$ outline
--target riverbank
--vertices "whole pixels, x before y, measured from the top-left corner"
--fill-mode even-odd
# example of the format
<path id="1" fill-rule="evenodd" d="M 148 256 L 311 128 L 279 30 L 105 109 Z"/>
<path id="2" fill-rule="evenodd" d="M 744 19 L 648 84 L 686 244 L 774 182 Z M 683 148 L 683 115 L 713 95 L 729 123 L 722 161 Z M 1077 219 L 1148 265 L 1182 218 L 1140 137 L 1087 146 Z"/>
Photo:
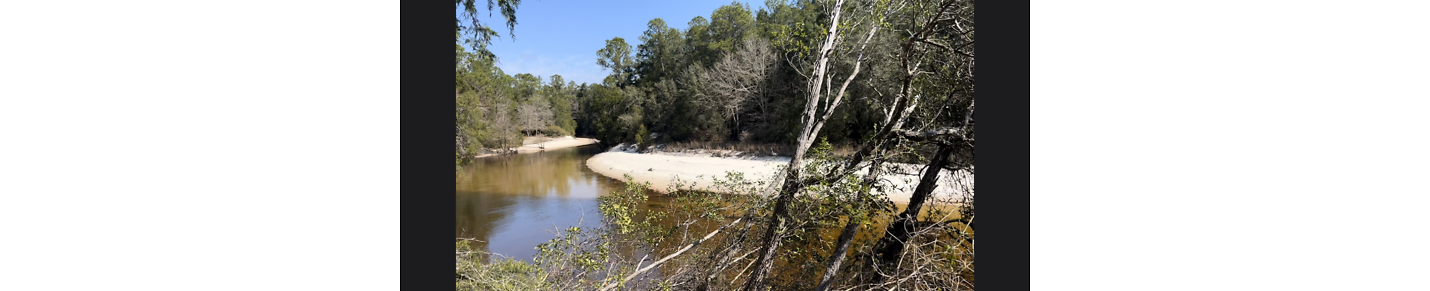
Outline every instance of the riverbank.
<path id="1" fill-rule="evenodd" d="M 571 136 L 547 139 L 543 138 L 538 139 L 534 138 L 529 138 L 525 141 L 525 145 L 519 147 L 509 148 L 505 151 L 509 153 L 522 154 L 540 152 L 547 150 L 551 150 L 588 145 L 598 143 L 599 140 L 588 138 L 575 138 Z M 499 152 L 492 152 L 474 156 L 480 158 L 504 154 Z"/>
<path id="2" fill-rule="evenodd" d="M 660 152 L 643 154 L 626 151 L 618 147 L 611 151 L 595 155 L 586 161 L 588 168 L 604 176 L 624 181 L 624 175 L 630 175 L 636 183 L 649 182 L 653 190 L 665 193 L 674 179 L 678 178 L 685 184 L 695 183 L 697 187 L 684 187 L 690 189 L 719 191 L 710 187 L 716 177 L 724 179 L 727 171 L 743 172 L 746 181 L 772 181 L 780 166 L 788 165 L 790 158 L 773 156 L 761 157 L 720 157 L 699 153 L 674 153 Z M 907 204 L 919 179 L 918 175 L 921 165 L 903 164 L 894 164 L 895 170 L 885 175 L 882 183 L 893 188 L 887 195 L 894 203 Z M 944 169 L 931 198 L 936 199 L 951 198 L 960 194 L 962 187 L 955 187 L 955 183 L 967 183 L 972 188 L 972 174 L 965 171 L 958 173 L 961 179 L 955 179 L 952 172 Z"/>

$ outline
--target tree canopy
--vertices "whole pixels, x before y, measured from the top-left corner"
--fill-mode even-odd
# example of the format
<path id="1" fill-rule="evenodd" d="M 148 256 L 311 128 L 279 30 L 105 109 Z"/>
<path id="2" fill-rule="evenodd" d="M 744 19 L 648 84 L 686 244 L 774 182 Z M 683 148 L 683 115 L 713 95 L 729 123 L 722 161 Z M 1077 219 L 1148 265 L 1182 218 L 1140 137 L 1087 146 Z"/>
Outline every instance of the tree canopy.
<path id="1" fill-rule="evenodd" d="M 466 43 L 472 52 L 485 59 L 493 59 L 497 58 L 487 48 L 493 37 L 500 37 L 499 33 L 486 24 L 481 22 L 479 17 L 481 11 L 476 0 L 457 0 L 455 5 L 458 10 L 458 14 L 455 19 L 457 50 L 459 55 L 463 53 L 462 43 Z M 515 26 L 518 24 L 515 13 L 522 0 L 486 0 L 486 9 L 488 13 L 495 9 L 500 11 L 500 15 L 504 18 L 510 37 L 515 38 Z"/>

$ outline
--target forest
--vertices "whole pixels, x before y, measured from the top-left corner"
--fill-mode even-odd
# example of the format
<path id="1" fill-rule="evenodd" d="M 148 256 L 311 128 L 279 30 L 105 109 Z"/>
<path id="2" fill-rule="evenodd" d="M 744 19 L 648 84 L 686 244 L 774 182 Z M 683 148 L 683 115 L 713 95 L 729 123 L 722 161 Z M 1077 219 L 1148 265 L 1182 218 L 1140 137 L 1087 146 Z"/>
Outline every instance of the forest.
<path id="1" fill-rule="evenodd" d="M 575 84 L 555 75 L 545 78 L 524 74 L 508 75 L 495 65 L 495 56 L 483 52 L 486 44 L 476 40 L 460 41 L 464 29 L 458 28 L 459 42 L 456 47 L 457 151 L 459 157 L 483 148 L 502 148 L 518 143 L 522 134 L 593 136 L 608 145 L 619 143 L 649 144 L 688 141 L 714 142 L 793 143 L 797 137 L 808 91 L 807 76 L 819 39 L 827 34 L 828 16 L 812 0 L 784 2 L 770 0 L 766 8 L 755 11 L 737 2 L 714 9 L 709 18 L 698 16 L 689 20 L 687 30 L 669 28 L 665 19 L 652 19 L 636 42 L 618 37 L 607 40 L 604 48 L 594 53 L 598 64 L 611 71 L 601 84 Z M 906 66 L 915 70 L 954 69 L 949 60 L 936 56 L 972 50 L 971 43 L 922 39 L 906 53 L 902 33 L 875 33 L 868 40 L 840 39 L 839 52 L 863 51 L 860 61 L 840 55 L 830 59 L 828 71 L 848 74 L 860 64 L 858 80 L 840 88 L 852 97 L 836 108 L 819 135 L 836 144 L 854 144 L 873 133 L 888 114 L 889 102 L 899 93 Z M 954 90 L 955 84 L 939 84 L 937 79 L 918 78 L 921 93 L 938 98 L 938 90 Z M 896 25 L 895 19 L 880 19 L 887 25 Z M 891 11 L 888 16 L 912 16 Z M 925 100 L 931 105 L 941 105 L 939 100 Z M 910 29 L 890 26 L 891 31 Z M 904 65 L 904 57 L 915 63 Z"/>
<path id="2" fill-rule="evenodd" d="M 608 289 L 755 290 L 778 289 L 854 290 L 877 289 L 953 290 L 973 288 L 973 197 L 939 201 L 929 197 L 938 180 L 953 174 L 972 193 L 974 122 L 974 3 L 970 0 L 768 0 L 757 10 L 737 1 L 687 21 L 686 30 L 671 28 L 664 18 L 651 19 L 638 39 L 610 38 L 593 56 L 609 73 L 600 84 L 577 84 L 555 76 L 510 75 L 493 65 L 497 58 L 486 49 L 497 30 L 475 18 L 457 17 L 456 60 L 456 153 L 458 166 L 485 149 L 512 147 L 531 135 L 594 137 L 605 145 L 634 144 L 643 149 L 653 145 L 682 142 L 788 145 L 791 161 L 775 181 L 742 181 L 732 174 L 726 192 L 750 195 L 720 195 L 695 191 L 674 191 L 691 208 L 668 212 L 632 210 L 647 197 L 640 184 L 602 199 L 602 213 L 617 220 L 599 230 L 573 228 L 546 246 L 534 266 L 513 262 L 458 266 L 458 289 Z M 879 180 L 898 171 L 894 163 L 920 166 L 906 173 L 920 178 L 910 203 L 896 205 L 880 195 Z M 457 0 L 458 11 L 499 11 L 509 28 L 516 25 L 517 0 Z M 610 252 L 645 252 L 649 258 L 623 258 Z M 674 229 L 660 227 L 654 220 L 674 221 Z M 459 257 L 473 252 L 458 241 Z"/>

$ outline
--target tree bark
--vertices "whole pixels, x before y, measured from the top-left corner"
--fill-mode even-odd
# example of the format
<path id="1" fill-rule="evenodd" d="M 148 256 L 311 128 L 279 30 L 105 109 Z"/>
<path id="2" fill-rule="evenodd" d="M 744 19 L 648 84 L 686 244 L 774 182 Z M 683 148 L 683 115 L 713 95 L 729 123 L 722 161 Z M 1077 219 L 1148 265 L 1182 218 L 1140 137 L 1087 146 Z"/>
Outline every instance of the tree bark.
<path id="1" fill-rule="evenodd" d="M 796 151 L 787 168 L 783 184 L 776 198 L 775 207 L 765 233 L 761 238 L 762 245 L 755 263 L 755 268 L 744 287 L 745 291 L 763 291 L 768 288 L 766 277 L 773 266 L 774 254 L 780 243 L 780 237 L 784 230 L 789 202 L 796 191 L 800 188 L 799 175 L 802 159 L 817 132 L 815 124 L 818 105 L 822 100 L 820 87 L 824 81 L 829 56 L 838 34 L 838 26 L 843 0 L 838 0 L 833 7 L 832 25 L 820 50 L 814 73 L 814 79 L 810 84 L 812 88 L 803 113 L 803 127 L 798 136 Z M 832 103 L 828 107 L 831 113 L 837 103 Z"/>
<path id="2" fill-rule="evenodd" d="M 831 262 L 822 277 L 820 282 L 816 287 L 815 291 L 823 291 L 828 289 L 837 274 L 837 272 L 846 256 L 849 247 L 853 237 L 857 234 L 858 224 L 854 217 L 851 216 L 845 226 L 838 238 L 836 250 L 832 254 Z"/>
<path id="3" fill-rule="evenodd" d="M 760 239 L 764 243 L 759 251 L 759 256 L 756 260 L 756 267 L 745 287 L 746 291 L 762 291 L 769 287 L 764 281 L 773 266 L 774 254 L 780 243 L 785 226 L 789 200 L 800 187 L 798 181 L 798 167 L 800 159 L 804 152 L 803 146 L 797 152 L 798 156 L 790 162 L 790 168 L 787 172 L 784 185 L 782 186 L 766 232 Z"/>
<path id="4" fill-rule="evenodd" d="M 939 149 L 933 157 L 922 175 L 921 179 L 913 194 L 907 207 L 888 228 L 884 236 L 876 246 L 876 251 L 882 264 L 891 265 L 899 258 L 911 233 L 914 231 L 916 218 L 928 197 L 937 186 L 938 176 L 954 149 L 953 145 L 940 145 Z"/>
<path id="5" fill-rule="evenodd" d="M 848 250 L 853 238 L 857 233 L 859 226 L 858 222 L 852 214 L 851 215 L 837 240 L 835 251 L 831 254 L 830 263 L 815 290 L 820 291 L 827 290 L 832 283 L 839 269 L 847 255 Z M 870 186 L 876 184 L 881 173 L 882 160 L 875 160 L 870 166 L 869 172 L 863 179 L 862 183 L 866 186 Z M 850 203 L 857 203 L 856 208 L 863 207 L 863 197 L 855 197 L 855 200 Z M 860 196 L 868 195 L 868 193 L 862 192 L 856 194 Z"/>

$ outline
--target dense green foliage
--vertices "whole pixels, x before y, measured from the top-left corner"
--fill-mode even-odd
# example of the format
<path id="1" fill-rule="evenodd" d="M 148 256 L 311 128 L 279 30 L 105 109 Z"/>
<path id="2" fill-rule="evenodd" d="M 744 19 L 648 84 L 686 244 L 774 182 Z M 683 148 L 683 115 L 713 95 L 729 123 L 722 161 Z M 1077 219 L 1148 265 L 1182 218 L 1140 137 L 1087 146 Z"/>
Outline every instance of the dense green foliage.
<path id="1" fill-rule="evenodd" d="M 617 36 L 596 52 L 596 62 L 610 72 L 600 84 L 574 84 L 554 75 L 547 82 L 528 74 L 507 75 L 493 65 L 494 57 L 484 50 L 491 38 L 499 35 L 474 20 L 466 26 L 459 18 L 457 54 L 458 129 L 459 156 L 471 156 L 477 149 L 519 146 L 519 134 L 575 135 L 596 138 L 605 143 L 730 142 L 790 143 L 795 139 L 805 101 L 806 80 L 799 65 L 808 61 L 810 50 L 822 36 L 819 23 L 829 16 L 813 1 L 771 1 L 757 11 L 737 2 L 714 9 L 709 17 L 696 16 L 684 31 L 669 27 L 664 19 L 651 19 L 635 45 Z M 897 54 L 896 35 L 883 33 L 883 41 L 877 41 L 870 47 L 872 59 L 864 65 L 869 79 L 888 82 L 858 82 L 851 85 L 852 106 L 841 106 L 819 135 L 839 144 L 855 143 L 872 132 L 887 110 L 881 101 L 897 93 L 898 62 L 884 58 Z M 514 10 L 519 1 L 495 1 L 492 7 L 499 7 L 510 28 L 515 26 Z M 459 10 L 472 8 L 473 1 L 458 1 Z M 832 70 L 851 71 L 850 64 L 836 64 Z"/>
<path id="2" fill-rule="evenodd" d="M 467 240 L 457 240 L 456 249 L 457 266 L 455 271 L 456 279 L 456 290 L 544 290 L 549 289 L 548 276 L 544 270 L 535 265 L 510 258 L 503 258 L 487 262 L 489 254 L 473 249 Z"/>
<path id="3" fill-rule="evenodd" d="M 587 109 L 573 116 L 579 125 L 577 135 L 596 137 L 606 143 L 637 142 L 637 138 L 656 143 L 688 141 L 788 143 L 793 140 L 800 124 L 799 116 L 804 106 L 805 80 L 795 65 L 807 58 L 809 47 L 820 37 L 818 23 L 826 15 L 811 1 L 771 1 L 756 12 L 739 3 L 719 7 L 708 17 L 698 16 L 688 22 L 689 27 L 683 31 L 667 27 L 667 21 L 659 18 L 651 20 L 634 48 L 619 36 L 607 41 L 606 47 L 598 51 L 598 64 L 611 70 L 605 82 L 583 86 L 577 104 Z M 836 143 L 853 143 L 873 130 L 872 125 L 879 123 L 884 113 L 877 99 L 896 93 L 897 86 L 859 81 L 849 88 L 858 99 L 851 102 L 865 106 L 844 106 L 821 134 Z M 872 78 L 895 78 L 898 62 L 867 62 L 865 71 L 883 75 Z M 892 55 L 898 47 L 890 45 L 875 45 L 872 55 Z M 735 80 L 734 86 L 720 86 L 722 80 Z M 847 64 L 840 64 L 835 70 L 850 70 Z M 651 135 L 638 135 L 642 125 Z"/>
<path id="4" fill-rule="evenodd" d="M 501 69 L 494 66 L 492 60 L 482 58 L 476 53 L 464 53 L 457 64 L 456 76 L 457 112 L 456 119 L 458 160 L 468 159 L 481 148 L 507 148 L 520 145 L 523 135 L 565 136 L 575 132 L 577 124 L 572 116 L 579 87 L 573 82 L 566 81 L 559 75 L 553 75 L 547 80 L 528 74 L 507 75 Z"/>

